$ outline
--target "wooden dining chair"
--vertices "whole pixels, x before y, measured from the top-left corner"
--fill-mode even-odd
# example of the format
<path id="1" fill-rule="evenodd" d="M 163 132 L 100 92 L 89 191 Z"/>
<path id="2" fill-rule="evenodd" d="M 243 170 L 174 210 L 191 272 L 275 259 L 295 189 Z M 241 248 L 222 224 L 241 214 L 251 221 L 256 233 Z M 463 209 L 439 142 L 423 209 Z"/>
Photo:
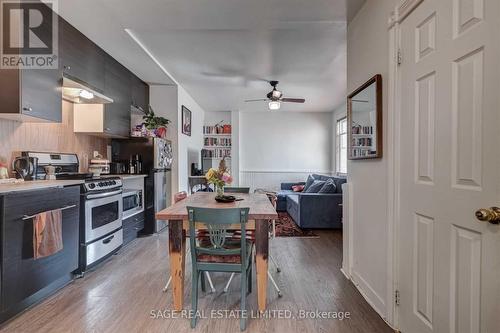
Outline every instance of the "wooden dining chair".
<path id="1" fill-rule="evenodd" d="M 250 187 L 225 187 L 225 193 L 249 193 Z M 282 293 L 274 278 L 268 269 L 268 277 L 276 291 L 278 295 L 278 297 L 282 297 Z M 226 294 L 228 291 L 231 283 L 234 277 L 234 273 L 232 273 L 223 290 Z M 269 235 L 270 239 L 275 239 L 275 220 L 271 220 L 272 226 L 271 231 Z M 253 229 L 246 234 L 247 239 L 249 239 L 255 243 L 255 234 Z M 281 272 L 281 269 L 277 262 L 271 254 L 267 257 L 269 257 L 275 266 L 278 273 Z M 275 209 L 276 207 L 277 197 L 268 195 L 268 197 L 272 204 Z M 233 238 L 238 238 L 242 236 L 237 229 L 233 234 Z"/>
<path id="2" fill-rule="evenodd" d="M 188 196 L 187 192 L 183 191 L 179 192 L 174 195 L 174 202 L 176 203 L 183 200 L 187 198 Z M 210 276 L 208 272 L 207 271 L 206 276 L 206 277 L 209 283 L 211 290 L 212 293 L 215 293 L 215 288 Z M 172 280 L 172 277 L 169 273 L 169 276 L 167 280 L 167 282 L 163 289 L 163 292 L 167 292 Z M 198 235 L 201 237 L 204 235 Z"/>
<path id="3" fill-rule="evenodd" d="M 192 261 L 192 310 L 191 327 L 195 328 L 197 322 L 198 298 L 198 286 L 201 278 L 202 291 L 205 291 L 204 272 L 229 272 L 241 274 L 241 305 L 240 330 L 246 330 L 246 316 L 244 315 L 246 308 L 246 295 L 252 291 L 252 264 L 254 243 L 245 237 L 235 241 L 229 229 L 238 226 L 242 235 L 246 234 L 246 225 L 248 221 L 249 208 L 204 208 L 188 206 L 190 245 Z M 208 238 L 196 238 L 196 230 L 200 228 L 208 230 Z"/>

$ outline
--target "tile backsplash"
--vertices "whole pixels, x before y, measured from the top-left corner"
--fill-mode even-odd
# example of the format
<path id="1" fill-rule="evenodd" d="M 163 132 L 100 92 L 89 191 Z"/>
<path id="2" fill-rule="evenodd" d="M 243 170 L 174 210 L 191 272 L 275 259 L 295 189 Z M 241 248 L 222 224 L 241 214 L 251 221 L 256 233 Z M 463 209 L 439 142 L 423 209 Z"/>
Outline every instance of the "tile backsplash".
<path id="1" fill-rule="evenodd" d="M 109 144 L 109 139 L 83 134 L 77 134 L 73 132 L 73 104 L 63 101 L 62 112 L 62 123 L 24 123 L 8 120 L 0 119 L 0 156 L 6 157 L 9 165 L 9 172 L 13 158 L 19 155 L 21 151 L 61 152 L 78 154 L 80 165 L 80 171 L 86 171 L 93 151 L 99 151 L 101 154 L 106 155 L 107 144 Z"/>

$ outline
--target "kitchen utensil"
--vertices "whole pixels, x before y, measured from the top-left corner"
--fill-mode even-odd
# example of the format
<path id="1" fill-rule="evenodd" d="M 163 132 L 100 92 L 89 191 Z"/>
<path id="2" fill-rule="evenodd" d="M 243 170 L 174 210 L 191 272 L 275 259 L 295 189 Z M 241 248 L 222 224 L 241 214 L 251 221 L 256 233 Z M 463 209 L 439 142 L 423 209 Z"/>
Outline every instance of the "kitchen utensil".
<path id="1" fill-rule="evenodd" d="M 56 167 L 51 165 L 48 165 L 44 167 L 44 169 L 46 174 L 45 176 L 45 180 L 55 180 L 56 178 L 56 174 L 55 176 L 56 171 Z"/>

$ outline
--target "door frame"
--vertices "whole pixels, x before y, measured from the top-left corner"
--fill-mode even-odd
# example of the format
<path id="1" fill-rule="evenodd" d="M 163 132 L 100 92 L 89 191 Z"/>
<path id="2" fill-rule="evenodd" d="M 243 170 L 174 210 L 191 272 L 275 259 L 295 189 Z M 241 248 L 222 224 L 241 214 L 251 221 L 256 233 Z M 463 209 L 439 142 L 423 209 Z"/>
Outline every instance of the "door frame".
<path id="1" fill-rule="evenodd" d="M 401 134 L 399 125 L 401 120 L 401 103 L 400 74 L 399 67 L 403 59 L 404 54 L 401 53 L 400 46 L 401 38 L 400 40 L 401 30 L 400 25 L 411 12 L 421 4 L 425 0 L 402 0 L 389 15 L 388 23 L 389 45 L 389 62 L 387 124 L 388 137 L 387 144 L 388 172 L 388 243 L 387 258 L 388 262 L 387 277 L 387 319 L 394 329 L 399 329 L 399 316 L 398 307 L 396 303 L 396 293 L 399 288 L 399 255 L 400 205 L 400 186 L 401 182 L 400 175 L 400 155 L 401 143 L 400 145 Z"/>

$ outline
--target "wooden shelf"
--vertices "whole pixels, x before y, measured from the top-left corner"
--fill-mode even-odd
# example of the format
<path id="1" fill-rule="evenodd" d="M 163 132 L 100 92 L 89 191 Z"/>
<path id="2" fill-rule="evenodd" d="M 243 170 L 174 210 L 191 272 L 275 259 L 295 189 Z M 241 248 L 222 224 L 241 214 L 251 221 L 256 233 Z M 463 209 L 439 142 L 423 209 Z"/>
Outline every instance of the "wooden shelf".
<path id="1" fill-rule="evenodd" d="M 203 150 L 204 149 L 231 149 L 231 146 L 204 146 Z"/>

